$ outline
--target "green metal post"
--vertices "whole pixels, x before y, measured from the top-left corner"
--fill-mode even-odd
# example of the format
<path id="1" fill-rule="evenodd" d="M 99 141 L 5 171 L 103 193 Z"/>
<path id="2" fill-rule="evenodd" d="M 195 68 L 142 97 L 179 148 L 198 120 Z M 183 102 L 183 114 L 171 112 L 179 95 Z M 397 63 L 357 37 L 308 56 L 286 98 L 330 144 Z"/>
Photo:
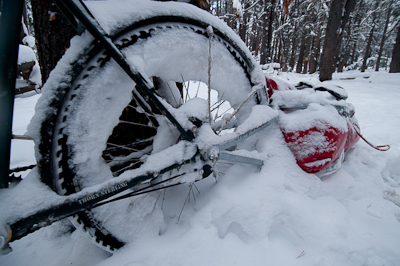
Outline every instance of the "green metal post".
<path id="1" fill-rule="evenodd" d="M 0 188 L 4 188 L 8 187 L 10 156 L 12 124 L 16 75 L 18 52 L 19 37 L 21 26 L 21 20 L 23 4 L 23 0 L 2 0 L 0 23 Z"/>

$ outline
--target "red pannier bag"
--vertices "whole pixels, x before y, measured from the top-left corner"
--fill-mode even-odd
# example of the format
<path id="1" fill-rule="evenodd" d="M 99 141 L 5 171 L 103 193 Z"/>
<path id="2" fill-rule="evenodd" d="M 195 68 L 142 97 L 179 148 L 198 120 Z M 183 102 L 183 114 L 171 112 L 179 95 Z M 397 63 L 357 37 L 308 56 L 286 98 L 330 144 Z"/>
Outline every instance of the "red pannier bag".
<path id="1" fill-rule="evenodd" d="M 346 102 L 347 94 L 343 88 L 328 84 L 321 83 L 317 86 L 302 82 L 295 86 L 292 86 L 280 80 L 276 79 L 267 78 L 268 95 L 272 106 L 280 111 L 279 120 L 279 124 L 285 140 L 288 146 L 294 155 L 299 166 L 307 173 L 314 173 L 321 177 L 331 174 L 340 169 L 346 151 L 353 147 L 360 137 L 357 133 L 359 130 L 358 122 L 354 115 L 354 106 Z"/>

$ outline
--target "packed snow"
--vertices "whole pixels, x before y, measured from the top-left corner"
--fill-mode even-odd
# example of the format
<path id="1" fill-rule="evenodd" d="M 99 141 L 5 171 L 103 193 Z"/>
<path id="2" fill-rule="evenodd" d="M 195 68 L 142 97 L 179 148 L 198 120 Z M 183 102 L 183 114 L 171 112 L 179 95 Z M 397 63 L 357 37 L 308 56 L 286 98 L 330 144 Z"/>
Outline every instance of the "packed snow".
<path id="1" fill-rule="evenodd" d="M 400 136 L 397 132 L 400 127 L 400 115 L 396 111 L 400 103 L 399 74 L 389 74 L 382 72 L 370 72 L 369 78 L 358 76 L 357 72 L 336 73 L 331 83 L 345 88 L 349 96 L 348 101 L 354 105 L 363 135 L 371 142 L 377 144 L 391 144 L 391 150 L 384 152 L 374 150 L 361 140 L 347 153 L 341 169 L 336 173 L 321 180 L 316 175 L 303 172 L 297 165 L 277 125 L 272 125 L 258 134 L 255 147 L 265 162 L 260 172 L 250 167 L 235 165 L 218 177 L 218 182 L 212 177 L 196 183 L 200 193 L 195 190 L 195 198 L 182 207 L 189 190 L 187 186 L 182 186 L 167 192 L 163 210 L 155 203 L 158 193 L 141 198 L 136 210 L 144 215 L 140 220 L 134 219 L 129 224 L 110 214 L 109 219 L 123 230 L 134 232 L 138 235 L 131 243 L 111 255 L 94 245 L 79 232 L 71 227 L 68 221 L 60 221 L 11 244 L 14 251 L 0 258 L 0 265 L 119 265 L 123 266 L 144 265 L 347 265 L 397 265 L 400 260 Z M 14 133 L 23 134 L 39 95 L 16 98 L 15 109 Z M 17 166 L 34 163 L 32 144 L 26 141 L 13 141 L 12 165 Z M 317 83 L 318 76 L 288 73 L 277 73 L 277 77 L 294 85 L 300 80 Z M 38 178 L 34 168 L 20 185 L 32 183 Z M 168 212 L 171 216 L 163 216 L 163 212 Z M 352 79 L 341 79 L 352 75 Z"/>
<path id="2" fill-rule="evenodd" d="M 33 50 L 29 47 L 24 45 L 19 45 L 18 63 L 19 64 L 25 63 L 28 62 L 36 61 L 36 57 Z"/>

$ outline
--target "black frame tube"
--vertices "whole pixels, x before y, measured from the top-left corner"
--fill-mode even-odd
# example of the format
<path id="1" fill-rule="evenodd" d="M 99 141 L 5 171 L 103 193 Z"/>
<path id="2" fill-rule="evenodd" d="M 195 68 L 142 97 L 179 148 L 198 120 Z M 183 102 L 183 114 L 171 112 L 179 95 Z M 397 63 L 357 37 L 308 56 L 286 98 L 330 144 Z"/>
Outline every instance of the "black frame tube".
<path id="1" fill-rule="evenodd" d="M 186 131 L 175 118 L 157 98 L 154 93 L 155 89 L 138 71 L 125 60 L 124 56 L 112 42 L 109 36 L 106 35 L 99 25 L 94 25 L 87 15 L 83 13 L 84 11 L 77 6 L 75 2 L 80 3 L 84 9 L 84 5 L 81 0 L 52 0 L 59 8 L 65 9 L 64 13 L 69 13 L 73 14 L 95 39 L 99 41 L 103 46 L 103 47 L 129 77 L 136 83 L 136 87 L 150 99 L 160 111 L 177 129 L 181 134 L 183 139 L 190 141 L 194 139 L 194 135 L 190 130 Z"/>
<path id="2" fill-rule="evenodd" d="M 137 176 L 125 181 L 117 182 L 111 186 L 106 181 L 100 189 L 93 193 L 82 193 L 81 197 L 76 197 L 76 194 L 64 197 L 66 198 L 63 203 L 51 207 L 37 212 L 27 217 L 20 219 L 9 226 L 10 227 L 12 235 L 8 242 L 12 242 L 21 238 L 41 228 L 49 225 L 56 221 L 58 221 L 67 217 L 88 209 L 92 207 L 96 207 L 95 204 L 107 199 L 122 192 L 139 184 L 144 181 L 152 179 L 155 177 L 154 173 L 149 173 L 143 175 Z M 176 163 L 159 171 L 159 176 L 170 171 L 191 163 L 196 162 L 197 152 L 191 159 L 187 159 L 181 163 Z"/>
<path id="3" fill-rule="evenodd" d="M 10 153 L 11 145 L 12 125 L 16 77 L 17 71 L 17 66 L 19 37 L 21 26 L 21 21 L 23 4 L 23 0 L 3 0 L 2 5 L 0 27 L 0 188 L 7 188 L 9 180 Z"/>

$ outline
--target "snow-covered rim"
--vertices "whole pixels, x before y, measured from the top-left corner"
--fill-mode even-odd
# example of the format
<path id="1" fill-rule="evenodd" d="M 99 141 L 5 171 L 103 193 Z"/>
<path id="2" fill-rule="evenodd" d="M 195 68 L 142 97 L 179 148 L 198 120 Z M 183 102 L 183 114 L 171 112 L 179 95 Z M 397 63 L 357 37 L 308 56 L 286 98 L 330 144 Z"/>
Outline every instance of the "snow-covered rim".
<path id="1" fill-rule="evenodd" d="M 111 36 L 115 36 L 120 34 L 121 29 L 127 28 L 137 23 L 139 24 L 143 21 L 150 20 L 156 17 L 159 18 L 164 17 L 168 18 L 175 17 L 179 17 L 186 20 L 186 22 L 195 21 L 200 22 L 204 25 L 209 25 L 218 30 L 222 36 L 226 36 L 232 43 L 236 44 L 238 50 L 244 52 L 243 57 L 249 59 L 254 68 L 254 73 L 252 73 L 252 82 L 255 84 L 260 83 L 265 84 L 265 80 L 264 75 L 258 63 L 254 58 L 244 43 L 240 38 L 225 22 L 205 11 L 190 4 L 175 2 L 161 2 L 145 0 L 109 0 L 107 1 L 84 1 L 85 4 L 104 30 Z"/>
<path id="2" fill-rule="evenodd" d="M 132 9 L 132 2 L 126 1 L 84 1 L 104 29 L 108 32 L 112 39 L 116 39 L 130 29 L 158 21 L 170 22 L 175 21 L 204 26 L 211 25 L 216 33 L 223 39 L 231 45 L 241 58 L 245 59 L 251 83 L 257 88 L 265 88 L 266 80 L 261 68 L 239 36 L 228 26 L 221 20 L 207 12 L 188 4 L 177 3 L 173 2 L 163 3 L 144 0 L 138 0 Z M 86 55 L 93 47 L 92 43 L 93 37 L 87 32 L 79 36 L 75 36 L 71 41 L 71 46 L 66 52 L 62 59 L 57 63 L 57 67 L 51 72 L 49 77 L 42 89 L 42 96 L 39 100 L 35 108 L 35 113 L 30 124 L 28 126 L 28 135 L 32 137 L 36 143 L 41 143 L 43 134 L 41 125 L 52 116 L 56 115 L 57 109 L 57 103 L 62 97 L 79 70 L 80 61 L 86 61 Z M 42 158 L 38 145 L 35 145 L 35 157 L 39 162 Z M 110 4 L 111 3 L 118 2 L 127 3 L 120 5 Z M 102 15 L 103 10 L 106 10 L 107 15 Z M 104 21 L 106 17 L 110 18 L 108 22 Z M 122 12 L 115 11 L 116 8 Z M 107 5 L 107 7 L 102 7 L 102 5 Z"/>
<path id="3" fill-rule="evenodd" d="M 233 38 L 233 39 L 222 30 L 213 26 L 212 30 L 218 37 L 221 41 L 225 41 L 225 44 L 231 53 L 239 53 L 235 57 L 241 60 L 241 65 L 246 68 L 249 75 L 249 80 L 254 84 L 260 83 L 265 85 L 265 79 L 263 78 L 256 77 L 257 74 L 264 77 L 261 69 L 258 64 L 253 58 L 251 54 L 248 51 L 247 47 L 243 48 L 241 39 Z M 160 23 L 164 22 L 167 23 L 178 22 L 187 24 L 192 25 L 201 26 L 205 30 L 200 34 L 206 35 L 205 29 L 211 24 L 206 23 L 203 21 L 183 16 L 174 16 L 172 21 L 170 16 L 156 16 L 134 23 L 130 27 L 120 31 L 115 35 L 114 40 L 118 38 L 122 35 L 129 31 L 133 28 L 138 28 L 146 25 L 150 25 L 154 23 Z M 259 74 L 257 70 L 260 70 Z"/>
<path id="4" fill-rule="evenodd" d="M 88 230 L 83 230 L 88 234 L 89 234 L 93 240 L 94 238 L 96 243 L 107 250 L 112 250 L 108 239 L 109 237 L 107 232 L 101 226 L 94 221 L 86 214 L 81 217 L 76 217 L 74 223 L 78 223 L 83 229 L 90 229 Z M 63 128 L 56 128 L 57 135 L 54 136 L 53 143 L 58 143 L 60 150 L 54 150 L 55 154 L 58 153 L 61 159 L 57 159 L 54 163 L 56 169 L 60 167 L 66 169 L 69 167 L 66 165 L 62 166 L 62 164 L 65 164 L 67 160 L 62 160 L 62 156 L 63 152 L 62 150 L 66 148 L 66 142 L 65 135 L 62 135 Z M 51 114 L 51 113 L 55 114 L 57 107 L 61 104 L 64 93 L 60 97 L 56 90 L 58 89 L 53 89 L 53 95 L 51 100 L 52 104 L 49 104 L 47 111 Z M 63 183 L 66 179 L 61 175 L 65 173 L 59 172 L 55 175 L 60 176 L 56 183 L 59 192 L 64 194 L 63 187 Z M 241 58 L 242 53 L 236 53 L 231 45 L 229 46 L 224 43 L 232 55 L 237 58 Z M 51 125 L 44 123 L 41 130 L 43 133 L 53 127 L 51 124 L 52 122 L 47 121 Z M 45 158 L 42 162 L 42 170 L 49 166 L 48 163 L 49 158 Z M 72 73 L 66 78 L 69 78 L 71 83 L 71 81 L 76 78 L 76 73 Z M 68 83 L 67 81 L 63 87 L 67 90 L 72 91 L 72 88 L 69 88 L 70 85 L 66 86 Z M 76 60 L 79 61 L 77 65 L 84 64 L 88 59 L 82 60 Z M 98 236 L 98 232 L 103 233 L 103 238 L 105 235 L 107 239 L 103 241 L 102 236 Z M 70 67 L 67 71 L 72 72 L 73 67 Z M 204 32 L 198 32 L 192 29 L 195 32 L 199 34 L 204 34 Z M 68 93 L 65 98 L 72 97 Z M 93 230 L 90 228 L 97 228 L 100 230 Z M 62 76 L 65 82 L 65 75 Z M 47 132 L 47 134 L 52 134 L 51 132 Z M 58 118 L 62 120 L 62 116 Z M 248 71 L 249 69 L 247 66 L 246 68 Z M 67 175 L 72 173 L 66 173 Z M 238 60 L 239 62 L 242 60 Z M 242 66 L 243 60 L 241 64 Z"/>

